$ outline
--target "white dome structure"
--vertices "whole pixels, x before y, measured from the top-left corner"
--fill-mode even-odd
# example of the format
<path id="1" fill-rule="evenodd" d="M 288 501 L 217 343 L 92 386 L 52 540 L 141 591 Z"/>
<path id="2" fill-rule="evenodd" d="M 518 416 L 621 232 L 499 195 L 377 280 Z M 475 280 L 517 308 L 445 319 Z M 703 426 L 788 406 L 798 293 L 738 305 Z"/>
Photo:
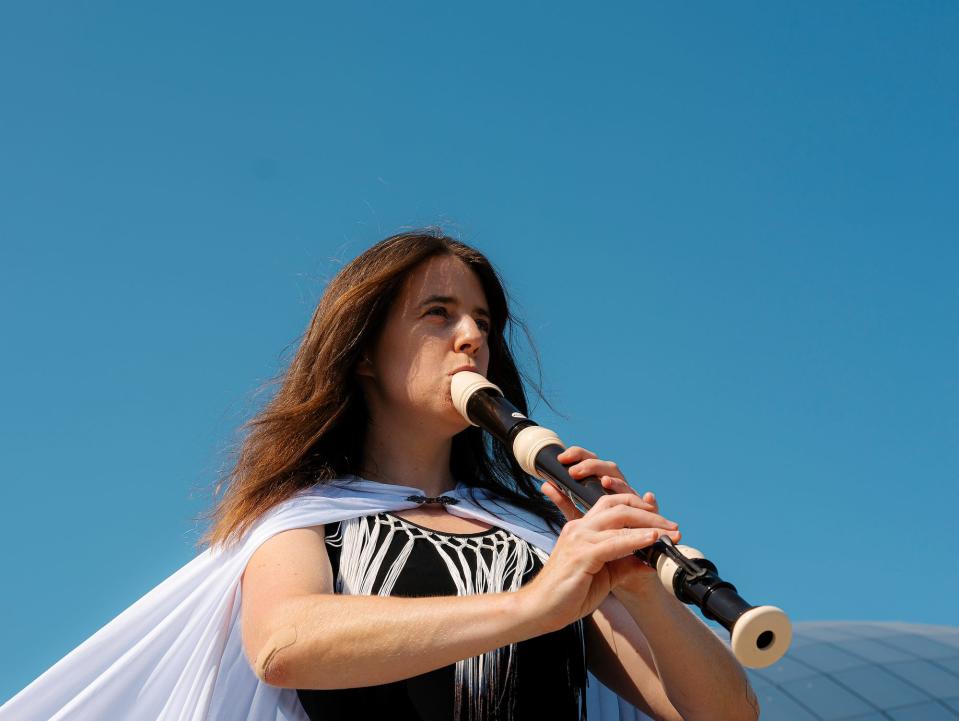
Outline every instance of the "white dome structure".
<path id="1" fill-rule="evenodd" d="M 904 623 L 856 622 L 804 622 L 794 624 L 792 645 L 784 658 L 766 669 L 748 669 L 748 675 L 760 701 L 762 721 L 949 721 L 959 719 L 959 628 Z"/>

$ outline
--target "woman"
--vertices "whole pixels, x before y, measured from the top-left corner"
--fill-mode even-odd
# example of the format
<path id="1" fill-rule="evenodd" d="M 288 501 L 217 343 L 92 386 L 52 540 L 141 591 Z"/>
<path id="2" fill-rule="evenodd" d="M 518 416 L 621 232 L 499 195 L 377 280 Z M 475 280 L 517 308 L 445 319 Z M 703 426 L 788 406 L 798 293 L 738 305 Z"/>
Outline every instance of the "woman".
<path id="1" fill-rule="evenodd" d="M 525 413 L 522 384 L 504 335 L 510 316 L 496 273 L 481 253 L 446 236 L 422 232 L 396 235 L 367 250 L 340 272 L 327 289 L 281 390 L 255 426 L 219 509 L 210 539 L 220 543 L 247 526 L 257 513 L 307 485 L 343 478 L 421 489 L 426 500 L 416 508 L 279 532 L 256 549 L 243 574 L 241 615 L 244 651 L 257 674 L 267 684 L 295 689 L 311 719 L 338 719 L 371 713 L 401 718 L 527 718 L 534 712 L 562 718 L 578 718 L 583 708 L 583 635 L 589 670 L 626 700 L 656 719 L 746 719 L 757 717 L 754 698 L 739 664 L 711 632 L 662 588 L 653 572 L 629 554 L 664 534 L 679 541 L 678 525 L 659 516 L 654 494 L 636 495 L 616 465 L 576 446 L 560 457 L 575 478 L 597 474 L 612 494 L 583 515 L 548 483 L 537 489 L 503 448 L 486 448 L 480 429 L 469 425 L 451 404 L 451 374 L 465 368 L 488 376 Z M 556 508 L 568 519 L 549 557 L 493 525 L 451 513 L 455 506 L 429 501 L 459 487 L 481 490 L 559 525 Z M 484 551 L 466 540 L 490 539 Z"/>
<path id="2" fill-rule="evenodd" d="M 599 475 L 610 492 L 584 516 L 548 484 L 537 485 L 499 445 L 487 446 L 481 431 L 460 418 L 450 399 L 450 373 L 466 367 L 486 375 L 525 413 L 523 385 L 505 339 L 510 318 L 503 287 L 486 259 L 476 250 L 436 232 L 393 235 L 362 254 L 332 279 L 276 395 L 251 427 L 205 540 L 210 545 L 0 707 L 0 721 L 95 721 L 117 717 L 157 721 L 295 721 L 360 717 L 364 712 L 401 719 L 519 719 L 542 713 L 559 719 L 581 716 L 585 665 L 608 687 L 655 719 L 754 720 L 759 713 L 743 671 L 722 643 L 630 554 L 665 534 L 678 541 L 678 526 L 659 515 L 654 496 L 634 494 L 616 465 L 576 446 L 561 455 L 573 476 Z"/>

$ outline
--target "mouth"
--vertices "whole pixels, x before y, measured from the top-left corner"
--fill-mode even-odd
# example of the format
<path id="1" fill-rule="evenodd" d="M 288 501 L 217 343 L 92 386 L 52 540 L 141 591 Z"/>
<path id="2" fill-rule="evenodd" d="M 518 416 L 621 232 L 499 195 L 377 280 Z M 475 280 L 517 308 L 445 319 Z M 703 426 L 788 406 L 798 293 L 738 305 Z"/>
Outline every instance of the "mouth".
<path id="1" fill-rule="evenodd" d="M 481 374 L 477 366 L 463 365 L 450 371 L 448 374 L 450 376 L 462 371 L 469 371 Z"/>

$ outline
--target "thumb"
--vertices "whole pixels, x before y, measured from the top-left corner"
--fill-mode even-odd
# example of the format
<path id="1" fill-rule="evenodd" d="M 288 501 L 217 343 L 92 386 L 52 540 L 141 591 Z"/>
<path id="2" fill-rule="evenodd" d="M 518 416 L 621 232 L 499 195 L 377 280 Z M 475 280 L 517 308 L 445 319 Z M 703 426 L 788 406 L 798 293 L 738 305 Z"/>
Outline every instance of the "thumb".
<path id="1" fill-rule="evenodd" d="M 541 490 L 560 510 L 568 520 L 574 520 L 582 517 L 583 515 L 571 500 L 564 493 L 557 489 L 553 483 L 546 481 L 541 485 Z"/>

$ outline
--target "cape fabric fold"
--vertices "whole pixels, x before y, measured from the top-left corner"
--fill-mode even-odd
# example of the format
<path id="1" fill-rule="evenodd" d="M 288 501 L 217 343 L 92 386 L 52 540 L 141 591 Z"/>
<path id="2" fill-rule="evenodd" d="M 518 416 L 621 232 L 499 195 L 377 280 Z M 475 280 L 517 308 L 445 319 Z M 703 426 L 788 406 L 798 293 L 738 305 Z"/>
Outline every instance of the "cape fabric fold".
<path id="1" fill-rule="evenodd" d="M 269 686 L 256 677 L 243 651 L 240 627 L 241 576 L 251 556 L 264 541 L 281 531 L 414 507 L 409 495 L 426 495 L 419 489 L 369 481 L 353 476 L 307 489 L 270 510 L 230 550 L 204 551 L 160 583 L 0 707 L 0 721 L 100 721 L 118 719 L 133 721 L 309 721 L 294 690 Z M 447 494 L 460 502 L 446 507 L 450 513 L 504 528 L 549 554 L 557 538 L 540 517 L 475 490 L 482 507 L 471 500 L 467 486 L 462 484 Z M 586 705 L 590 721 L 630 721 L 648 718 L 590 676 Z"/>

